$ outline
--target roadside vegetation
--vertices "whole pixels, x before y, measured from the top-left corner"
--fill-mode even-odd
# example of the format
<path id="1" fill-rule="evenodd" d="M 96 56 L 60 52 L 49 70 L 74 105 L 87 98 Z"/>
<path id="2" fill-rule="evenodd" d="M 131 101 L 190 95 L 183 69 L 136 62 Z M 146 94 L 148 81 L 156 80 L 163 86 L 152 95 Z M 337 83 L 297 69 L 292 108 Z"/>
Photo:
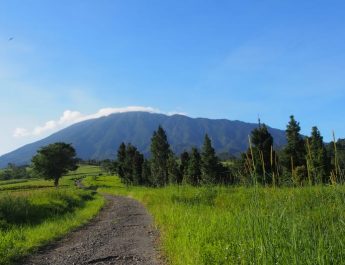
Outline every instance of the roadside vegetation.
<path id="1" fill-rule="evenodd" d="M 176 265 L 267 264 L 345 264 L 345 255 L 343 248 L 345 241 L 345 189 L 342 185 L 326 186 L 272 188 L 264 187 L 235 187 L 213 186 L 194 187 L 189 185 L 173 185 L 166 187 L 158 188 L 126 186 L 115 176 L 87 177 L 84 181 L 85 185 L 91 186 L 100 192 L 109 194 L 130 196 L 144 203 L 152 215 L 161 233 L 161 241 L 162 249 L 170 264 Z"/>
<path id="2" fill-rule="evenodd" d="M 101 192 L 131 196 L 143 202 L 153 215 L 162 235 L 161 242 L 170 264 L 216 264 L 345 264 L 345 255 L 342 249 L 345 242 L 345 187 L 343 186 L 345 178 L 345 150 L 344 140 L 334 138 L 333 143 L 325 144 L 318 128 L 313 126 L 310 137 L 301 136 L 299 124 L 292 115 L 286 129 L 287 145 L 282 149 L 275 150 L 273 138 L 265 124 L 260 124 L 252 132 L 248 140 L 248 150 L 239 158 L 224 162 L 220 161 L 215 152 L 210 138 L 206 134 L 202 149 L 193 148 L 184 152 L 177 158 L 171 150 L 164 130 L 161 126 L 153 134 L 151 141 L 151 157 L 147 160 L 132 143 L 122 143 L 118 150 L 117 161 L 113 163 L 119 177 L 102 177 L 86 178 L 83 183 Z"/>
<path id="3" fill-rule="evenodd" d="M 333 142 L 325 144 L 318 128 L 313 126 L 310 137 L 301 136 L 299 124 L 292 115 L 286 129 L 287 145 L 282 149 L 276 149 L 272 137 L 266 125 L 260 123 L 248 138 L 248 149 L 240 157 L 225 161 L 220 160 L 212 145 L 212 141 L 206 133 L 202 149 L 192 148 L 176 156 L 171 150 L 166 133 L 160 125 L 153 134 L 151 140 L 151 155 L 147 159 L 132 143 L 122 143 L 118 148 L 116 160 L 90 161 L 93 165 L 77 167 L 74 148 L 68 144 L 58 143 L 40 149 L 29 167 L 18 167 L 10 165 L 0 173 L 0 214 L 0 264 L 7 264 L 24 256 L 50 241 L 64 235 L 72 229 L 90 220 L 102 207 L 104 200 L 100 193 L 129 196 L 137 199 L 146 205 L 161 232 L 161 245 L 170 265 L 262 264 L 345 264 L 345 188 L 345 140 L 333 138 Z M 82 190 L 75 187 L 76 180 L 88 189 Z M 64 177 L 68 170 L 73 170 Z"/>
<path id="4" fill-rule="evenodd" d="M 59 188 L 55 188 L 52 181 L 37 179 L 25 179 L 0 181 L 0 264 L 10 264 L 33 252 L 42 246 L 65 235 L 70 231 L 86 223 L 99 212 L 104 203 L 103 197 L 89 190 L 84 190 L 76 188 L 74 184 L 76 179 L 89 175 L 97 175 L 101 174 L 99 167 L 81 166 L 76 172 L 72 172 L 61 179 Z"/>

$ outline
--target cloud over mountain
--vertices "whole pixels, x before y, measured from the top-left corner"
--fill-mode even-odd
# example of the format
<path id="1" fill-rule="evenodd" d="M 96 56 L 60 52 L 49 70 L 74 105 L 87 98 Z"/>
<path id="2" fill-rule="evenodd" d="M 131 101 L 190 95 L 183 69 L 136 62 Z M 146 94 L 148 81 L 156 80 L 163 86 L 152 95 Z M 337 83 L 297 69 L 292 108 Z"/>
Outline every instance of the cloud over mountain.
<path id="1" fill-rule="evenodd" d="M 40 126 L 36 126 L 35 128 L 31 129 L 22 128 L 20 127 L 15 129 L 13 133 L 13 137 L 18 138 L 32 136 L 38 136 L 50 131 L 53 131 L 64 128 L 70 125 L 83 121 L 108 116 L 112 114 L 118 113 L 133 112 L 139 111 L 143 112 L 156 113 L 160 113 L 160 111 L 151 107 L 137 106 L 127 106 L 129 107 L 113 108 L 103 108 L 93 114 L 84 115 L 81 112 L 68 110 L 64 111 L 62 115 L 59 119 L 55 120 L 51 120 Z"/>

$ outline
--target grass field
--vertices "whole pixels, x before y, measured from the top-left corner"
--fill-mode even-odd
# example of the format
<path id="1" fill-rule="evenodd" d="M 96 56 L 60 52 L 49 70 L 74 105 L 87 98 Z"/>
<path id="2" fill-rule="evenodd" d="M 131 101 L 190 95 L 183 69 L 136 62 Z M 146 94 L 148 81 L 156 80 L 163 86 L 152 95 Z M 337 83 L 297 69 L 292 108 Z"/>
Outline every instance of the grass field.
<path id="1" fill-rule="evenodd" d="M 122 185 L 117 177 L 107 177 L 89 177 L 84 180 L 85 184 L 97 188 L 101 192 L 131 196 L 141 201 L 148 207 L 161 231 L 162 247 L 167 256 L 169 262 L 174 265 L 227 264 L 345 264 L 345 186 L 322 186 L 298 188 L 271 188 L 209 187 L 196 188 L 186 186 L 182 187 L 172 186 L 166 188 L 156 189 L 137 187 L 126 188 Z"/>
<path id="2" fill-rule="evenodd" d="M 196 187 L 184 186 L 170 186 L 158 189 L 139 187 L 125 187 L 116 176 L 102 176 L 98 167 L 83 166 L 76 172 L 69 174 L 61 179 L 59 189 L 54 189 L 52 181 L 33 179 L 14 181 L 0 181 L 0 264 L 10 264 L 48 242 L 64 235 L 69 231 L 85 223 L 97 213 L 105 201 L 100 194 L 94 194 L 91 190 L 97 190 L 102 193 L 131 196 L 143 202 L 154 217 L 155 221 L 161 232 L 161 246 L 171 265 L 214 264 L 345 264 L 345 254 L 343 250 L 345 243 L 345 186 L 322 186 L 295 188 Z M 87 190 L 77 189 L 74 185 L 75 179 L 85 177 L 83 183 L 93 189 Z"/>
<path id="3" fill-rule="evenodd" d="M 104 204 L 104 200 L 102 196 L 89 191 L 78 189 L 74 186 L 75 179 L 86 176 L 99 175 L 100 171 L 98 167 L 86 166 L 82 166 L 75 172 L 71 173 L 61 179 L 59 189 L 54 189 L 52 181 L 36 179 L 0 181 L 0 264 L 10 264 L 19 259 L 43 245 L 66 234 L 71 230 L 85 223 L 95 216 Z"/>

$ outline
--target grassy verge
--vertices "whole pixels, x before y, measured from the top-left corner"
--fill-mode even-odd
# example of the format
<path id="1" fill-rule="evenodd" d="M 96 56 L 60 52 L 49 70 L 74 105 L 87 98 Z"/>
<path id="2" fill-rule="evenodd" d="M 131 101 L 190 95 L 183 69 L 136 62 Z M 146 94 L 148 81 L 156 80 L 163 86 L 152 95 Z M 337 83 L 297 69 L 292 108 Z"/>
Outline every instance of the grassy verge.
<path id="1" fill-rule="evenodd" d="M 30 253 L 39 247 L 51 241 L 64 235 L 71 230 L 85 223 L 97 214 L 104 202 L 103 197 L 99 195 L 92 195 L 90 192 L 69 188 L 67 189 L 39 191 L 25 193 L 18 193 L 4 194 L 0 195 L 0 239 L 0 264 L 8 264 Z"/>
<path id="2" fill-rule="evenodd" d="M 10 264 L 33 252 L 38 248 L 52 241 L 65 235 L 70 231 L 86 223 L 97 214 L 104 204 L 104 197 L 89 190 L 82 190 L 74 187 L 74 179 L 82 176 L 72 174 L 61 179 L 60 184 L 62 185 L 57 189 L 53 188 L 53 181 L 48 181 L 36 179 L 32 179 L 17 181 L 4 181 L 0 182 L 0 264 Z M 92 167 L 84 168 L 79 169 L 78 173 L 85 174 L 93 174 L 96 168 Z"/>
<path id="3" fill-rule="evenodd" d="M 201 187 L 201 188 L 172 186 L 159 189 L 137 187 L 125 188 L 116 177 L 90 177 L 83 182 L 87 185 L 92 186 L 102 192 L 113 194 L 129 195 L 141 201 L 148 207 L 161 231 L 163 248 L 170 263 L 175 265 L 202 264 L 212 265 L 231 264 L 345 264 L 345 253 L 343 249 L 345 242 L 345 187 L 341 186 L 331 187 L 279 188 Z"/>

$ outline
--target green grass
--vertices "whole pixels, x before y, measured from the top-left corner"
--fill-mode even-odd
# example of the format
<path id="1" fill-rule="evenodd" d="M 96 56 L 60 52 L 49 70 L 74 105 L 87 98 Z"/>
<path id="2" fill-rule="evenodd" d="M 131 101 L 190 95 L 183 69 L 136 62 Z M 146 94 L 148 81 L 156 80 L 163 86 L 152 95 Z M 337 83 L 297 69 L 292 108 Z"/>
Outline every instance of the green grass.
<path id="1" fill-rule="evenodd" d="M 84 183 L 106 193 L 127 195 L 136 198 L 145 204 L 154 217 L 155 222 L 160 229 L 162 246 L 169 262 L 174 265 L 203 264 L 211 265 L 232 264 L 345 264 L 345 187 L 341 186 L 329 187 L 322 186 L 298 188 L 252 188 L 230 187 L 204 187 L 198 188 L 186 186 L 182 187 L 173 186 L 157 189 L 139 187 L 125 188 L 116 177 L 90 177 L 85 179 Z"/>
<path id="2" fill-rule="evenodd" d="M 11 184 L 17 184 L 15 183 L 19 184 L 18 183 L 26 182 L 29 180 L 25 179 L 13 179 L 9 180 L 6 180 L 0 181 L 0 186 Z"/>
<path id="3" fill-rule="evenodd" d="M 98 213 L 104 203 L 104 198 L 90 190 L 82 190 L 74 187 L 74 179 L 82 177 L 81 175 L 70 174 L 60 179 L 60 187 L 57 189 L 53 187 L 53 182 L 39 179 L 32 179 L 17 181 L 13 180 L 9 181 L 0 181 L 0 264 L 9 264 L 19 260 L 26 255 L 33 252 L 38 248 L 54 240 L 63 236 L 70 231 L 87 222 Z M 96 171 L 100 172 L 99 168 L 91 167 L 81 167 L 78 173 L 93 175 Z"/>
<path id="4" fill-rule="evenodd" d="M 71 172 L 66 175 L 71 176 L 77 177 L 78 176 L 80 177 L 94 175 L 98 175 L 103 173 L 99 166 L 85 165 L 80 165 L 76 171 Z"/>
<path id="5" fill-rule="evenodd" d="M 80 194 L 76 191 L 57 191 L 53 192 L 45 192 L 42 194 L 31 194 L 25 199 L 11 199 L 9 203 L 13 207 L 19 207 L 15 216 L 24 216 L 25 219 L 16 219 L 14 223 L 6 224 L 8 228 L 0 229 L 0 264 L 8 264 L 19 259 L 35 250 L 39 247 L 47 243 L 64 235 L 73 229 L 85 223 L 97 214 L 104 202 L 103 197 L 96 195 L 93 199 L 85 200 L 81 198 L 86 194 Z M 29 206 L 30 211 L 27 215 L 20 207 Z M 39 213 L 38 216 L 33 214 L 35 211 Z M 20 224 L 15 222 L 21 220 Z"/>
<path id="6" fill-rule="evenodd" d="M 34 190 L 39 189 L 50 188 L 54 187 L 53 182 L 50 180 L 34 179 L 23 179 L 17 181 L 13 180 L 9 181 L 0 181 L 0 192 L 5 191 L 9 191 L 22 190 L 20 191 L 27 190 Z"/>

